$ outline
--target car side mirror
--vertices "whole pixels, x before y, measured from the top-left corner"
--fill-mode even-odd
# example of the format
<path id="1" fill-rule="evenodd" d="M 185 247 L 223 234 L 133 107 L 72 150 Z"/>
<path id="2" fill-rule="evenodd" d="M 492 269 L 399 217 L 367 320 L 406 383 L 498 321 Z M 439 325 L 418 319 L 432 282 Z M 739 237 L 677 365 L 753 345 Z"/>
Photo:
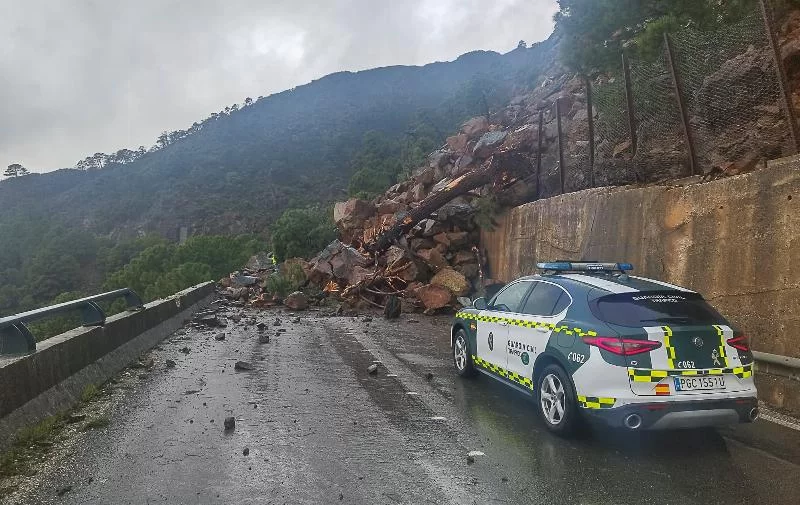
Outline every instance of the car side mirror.
<path id="1" fill-rule="evenodd" d="M 486 310 L 488 306 L 486 299 L 484 297 L 480 297 L 480 298 L 475 299 L 472 304 L 475 309 L 480 310 Z"/>

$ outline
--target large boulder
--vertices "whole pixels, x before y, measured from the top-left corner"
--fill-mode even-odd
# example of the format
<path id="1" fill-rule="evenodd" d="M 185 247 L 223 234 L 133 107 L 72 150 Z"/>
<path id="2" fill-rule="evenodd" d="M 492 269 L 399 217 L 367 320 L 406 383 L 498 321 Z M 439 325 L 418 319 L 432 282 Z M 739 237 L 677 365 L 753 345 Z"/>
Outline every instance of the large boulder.
<path id="1" fill-rule="evenodd" d="M 377 205 L 376 213 L 380 215 L 387 214 L 394 214 L 400 211 L 405 210 L 406 206 L 398 201 L 391 199 L 386 200 Z"/>
<path id="2" fill-rule="evenodd" d="M 374 270 L 360 266 L 354 266 L 345 279 L 349 285 L 354 285 L 359 283 L 363 281 L 368 277 L 374 274 Z"/>
<path id="3" fill-rule="evenodd" d="M 751 46 L 746 52 L 722 63 L 717 71 L 706 76 L 697 95 L 698 110 L 712 130 L 718 131 L 748 115 L 754 104 L 770 103 L 774 101 L 770 94 L 775 76 L 773 68 L 773 58 L 768 50 L 756 49 Z M 741 93 L 741 83 L 748 83 L 748 93 Z"/>
<path id="4" fill-rule="evenodd" d="M 463 296 L 468 294 L 470 289 L 470 284 L 466 277 L 461 273 L 451 268 L 443 268 L 431 279 L 430 284 L 442 286 L 448 289 L 456 296 Z"/>
<path id="5" fill-rule="evenodd" d="M 370 262 L 356 250 L 342 243 L 337 239 L 330 244 L 317 256 L 311 260 L 309 270 L 308 276 L 310 280 L 319 284 L 326 282 L 332 278 L 339 280 L 349 281 L 353 274 L 353 270 L 356 266 L 367 267 Z"/>
<path id="6" fill-rule="evenodd" d="M 492 131 L 484 134 L 476 144 L 472 151 L 473 155 L 479 158 L 487 158 L 496 152 L 499 147 L 503 144 L 507 136 L 507 132 L 503 131 Z"/>
<path id="7" fill-rule="evenodd" d="M 431 249 L 423 249 L 417 252 L 417 255 L 431 267 L 436 271 L 437 271 L 447 266 L 448 264 L 443 254 L 436 248 Z"/>
<path id="8" fill-rule="evenodd" d="M 461 130 L 469 139 L 479 138 L 487 132 L 489 128 L 489 120 L 484 116 L 479 116 L 471 119 L 464 123 Z"/>
<path id="9" fill-rule="evenodd" d="M 292 310 L 300 311 L 305 310 L 308 306 L 308 301 L 306 295 L 299 291 L 295 291 L 289 295 L 284 299 L 284 305 L 288 308 Z"/>
<path id="10" fill-rule="evenodd" d="M 437 150 L 429 155 L 429 167 L 434 169 L 438 169 L 448 164 L 450 160 L 452 152 L 445 150 Z"/>
<path id="11" fill-rule="evenodd" d="M 515 151 L 535 151 L 538 147 L 538 125 L 530 124 L 526 124 L 509 133 L 502 146 L 502 150 Z"/>
<path id="12" fill-rule="evenodd" d="M 453 294 L 449 289 L 438 285 L 431 284 L 418 288 L 415 292 L 415 296 L 422 302 L 426 309 L 434 310 L 446 307 L 453 301 Z"/>
<path id="13" fill-rule="evenodd" d="M 446 234 L 447 239 L 450 245 L 455 249 L 461 248 L 467 245 L 469 237 L 469 233 L 461 231 L 463 232 L 450 232 Z"/>
<path id="14" fill-rule="evenodd" d="M 459 134 L 447 138 L 446 141 L 448 148 L 455 153 L 462 154 L 466 152 L 469 139 L 467 135 L 463 134 Z"/>
<path id="15" fill-rule="evenodd" d="M 337 202 L 334 207 L 334 221 L 339 228 L 343 230 L 347 230 L 360 227 L 363 222 L 375 213 L 375 207 L 369 202 L 358 199 L 352 199 L 345 202 Z"/>

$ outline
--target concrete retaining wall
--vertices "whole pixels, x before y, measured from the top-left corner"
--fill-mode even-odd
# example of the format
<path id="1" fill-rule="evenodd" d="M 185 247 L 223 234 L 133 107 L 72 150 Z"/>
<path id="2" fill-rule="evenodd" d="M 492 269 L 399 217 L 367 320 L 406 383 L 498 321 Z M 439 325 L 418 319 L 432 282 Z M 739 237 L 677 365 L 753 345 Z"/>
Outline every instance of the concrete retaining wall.
<path id="1" fill-rule="evenodd" d="M 0 359 L 0 447 L 6 445 L 18 429 L 64 410 L 76 403 L 85 387 L 90 384 L 100 385 L 137 359 L 139 355 L 152 347 L 176 330 L 200 307 L 210 303 L 214 290 L 214 283 L 206 283 L 185 290 L 167 299 L 148 303 L 143 310 L 110 316 L 103 327 L 79 328 L 38 343 L 36 353 L 19 357 Z"/>
<path id="2" fill-rule="evenodd" d="M 637 274 L 676 283 L 699 291 L 723 313 L 750 335 L 756 350 L 800 358 L 800 157 L 772 161 L 767 168 L 752 173 L 703 184 L 638 188 L 598 188 L 538 201 L 515 208 L 498 219 L 499 228 L 483 234 L 483 246 L 487 253 L 492 277 L 507 281 L 522 274 L 533 273 L 535 262 L 559 259 L 589 259 L 603 261 L 627 261 L 633 263 Z M 762 373 L 758 383 L 762 397 L 770 403 L 800 413 L 800 384 L 796 373 L 771 367 L 770 374 Z"/>

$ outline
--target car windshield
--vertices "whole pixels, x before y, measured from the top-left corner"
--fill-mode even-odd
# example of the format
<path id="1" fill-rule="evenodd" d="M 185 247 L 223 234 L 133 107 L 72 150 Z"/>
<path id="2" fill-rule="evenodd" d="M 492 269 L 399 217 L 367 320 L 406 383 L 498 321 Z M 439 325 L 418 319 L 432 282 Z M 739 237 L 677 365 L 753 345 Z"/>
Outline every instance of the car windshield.
<path id="1" fill-rule="evenodd" d="M 726 324 L 724 318 L 697 293 L 672 291 L 654 291 L 613 294 L 602 297 L 590 304 L 592 311 L 599 319 L 615 325 L 632 327 L 645 326 L 656 326 L 660 323 L 677 323 L 697 325 Z"/>

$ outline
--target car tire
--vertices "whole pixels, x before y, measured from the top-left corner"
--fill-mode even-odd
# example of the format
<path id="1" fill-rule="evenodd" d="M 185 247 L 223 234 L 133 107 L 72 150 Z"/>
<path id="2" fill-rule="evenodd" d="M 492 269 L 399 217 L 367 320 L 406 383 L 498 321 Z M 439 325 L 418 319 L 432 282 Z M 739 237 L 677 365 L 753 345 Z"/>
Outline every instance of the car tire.
<path id="1" fill-rule="evenodd" d="M 575 393 L 571 380 L 562 367 L 556 364 L 552 364 L 545 367 L 538 377 L 535 390 L 536 408 L 540 418 L 549 431 L 564 436 L 572 434 L 578 425 L 579 415 Z"/>
<path id="2" fill-rule="evenodd" d="M 477 373 L 475 369 L 469 344 L 469 340 L 465 330 L 459 329 L 454 336 L 452 349 L 454 366 L 458 375 L 462 377 L 474 377 Z"/>

